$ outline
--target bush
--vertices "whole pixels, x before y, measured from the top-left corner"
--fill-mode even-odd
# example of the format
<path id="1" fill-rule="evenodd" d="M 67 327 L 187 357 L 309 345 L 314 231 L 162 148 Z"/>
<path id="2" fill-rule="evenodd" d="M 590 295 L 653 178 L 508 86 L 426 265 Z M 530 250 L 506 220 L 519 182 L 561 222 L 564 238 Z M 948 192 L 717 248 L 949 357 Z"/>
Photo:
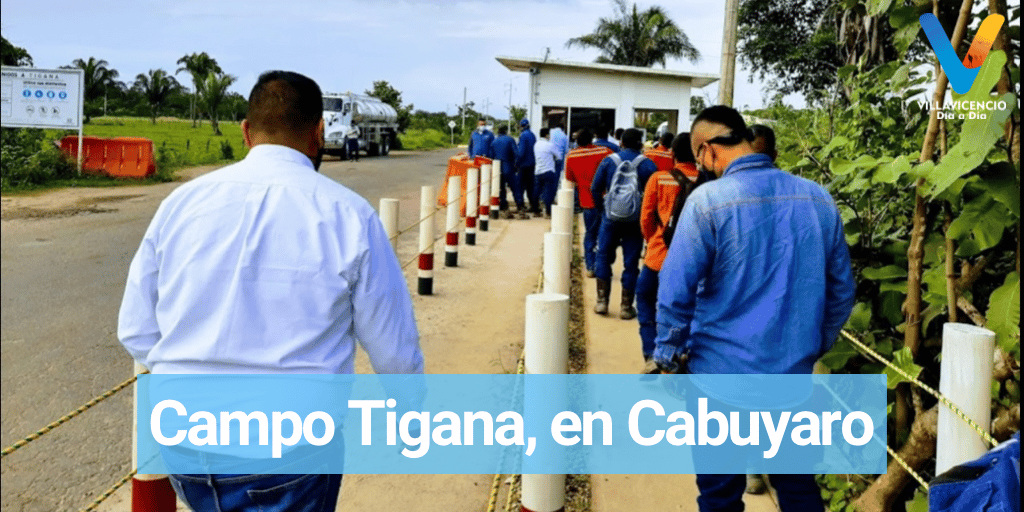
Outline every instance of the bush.
<path id="1" fill-rule="evenodd" d="M 65 159 L 60 151 L 47 139 L 44 131 L 40 129 L 2 128 L 2 143 L 0 149 L 0 189 L 7 190 L 29 188 L 43 184 L 51 180 L 74 177 L 77 173 L 75 164 Z"/>
<path id="2" fill-rule="evenodd" d="M 400 136 L 402 149 L 419 150 L 438 149 L 451 147 L 450 134 L 434 129 L 408 129 L 406 133 Z"/>
<path id="3" fill-rule="evenodd" d="M 230 143 L 223 139 L 220 143 L 220 150 L 222 159 L 227 160 L 235 160 L 234 150 Z"/>

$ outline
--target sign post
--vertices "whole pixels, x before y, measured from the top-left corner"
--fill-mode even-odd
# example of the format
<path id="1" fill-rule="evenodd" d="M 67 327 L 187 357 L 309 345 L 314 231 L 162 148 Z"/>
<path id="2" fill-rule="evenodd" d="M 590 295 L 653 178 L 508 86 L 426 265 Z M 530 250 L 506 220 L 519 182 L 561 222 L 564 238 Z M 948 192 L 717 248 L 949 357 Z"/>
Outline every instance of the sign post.
<path id="1" fill-rule="evenodd" d="M 82 152 L 84 96 L 84 71 L 80 69 L 44 69 L 3 66 L 1 71 L 2 77 L 0 84 L 0 125 L 7 127 L 68 129 L 78 129 L 77 164 L 79 175 L 82 171 L 83 157 Z"/>
<path id="2" fill-rule="evenodd" d="M 451 140 L 451 144 L 454 145 L 454 129 L 456 125 L 456 123 L 452 120 L 453 121 L 449 121 L 448 126 L 450 128 Z"/>

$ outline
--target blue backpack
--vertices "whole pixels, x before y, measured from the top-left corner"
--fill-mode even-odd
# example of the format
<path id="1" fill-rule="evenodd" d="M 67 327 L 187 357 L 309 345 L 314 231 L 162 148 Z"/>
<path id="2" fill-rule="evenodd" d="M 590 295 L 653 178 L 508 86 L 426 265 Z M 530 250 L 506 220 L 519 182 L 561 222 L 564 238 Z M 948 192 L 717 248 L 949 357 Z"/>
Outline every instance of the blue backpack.
<path id="1" fill-rule="evenodd" d="M 604 197 L 605 214 L 611 221 L 638 221 L 643 195 L 639 185 L 638 170 L 640 163 L 647 157 L 640 155 L 630 161 L 623 161 L 617 153 L 610 156 L 616 166 L 608 192 Z"/>

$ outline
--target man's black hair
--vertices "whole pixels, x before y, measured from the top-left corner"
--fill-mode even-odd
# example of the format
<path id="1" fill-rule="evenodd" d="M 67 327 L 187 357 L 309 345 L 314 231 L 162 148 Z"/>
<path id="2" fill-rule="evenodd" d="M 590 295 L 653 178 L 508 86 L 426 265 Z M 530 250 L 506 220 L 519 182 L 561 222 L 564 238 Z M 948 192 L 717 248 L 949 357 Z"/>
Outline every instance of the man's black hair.
<path id="1" fill-rule="evenodd" d="M 508 132 L 508 126 L 506 125 L 502 125 L 498 127 L 497 131 L 499 135 L 506 135 Z"/>
<path id="2" fill-rule="evenodd" d="M 660 145 L 666 148 L 671 148 L 674 137 L 674 134 L 670 133 L 671 132 L 666 132 L 660 137 L 659 142 Z"/>
<path id="3" fill-rule="evenodd" d="M 692 127 L 703 121 L 722 125 L 728 128 L 731 132 L 731 137 L 715 137 L 716 142 L 724 146 L 730 146 L 738 144 L 744 140 L 749 142 L 753 140 L 753 136 L 750 132 L 741 114 L 736 110 L 731 107 L 723 105 L 716 105 L 704 109 L 694 120 L 691 126 Z"/>
<path id="4" fill-rule="evenodd" d="M 486 118 L 479 118 L 477 123 L 482 122 L 486 124 L 487 122 Z"/>
<path id="5" fill-rule="evenodd" d="M 599 124 L 594 130 L 594 134 L 595 138 L 600 139 L 607 139 L 610 130 L 608 126 L 603 124 Z"/>
<path id="6" fill-rule="evenodd" d="M 580 147 L 587 146 L 593 144 L 594 135 L 592 131 L 588 128 L 584 128 L 577 133 L 576 141 Z"/>
<path id="7" fill-rule="evenodd" d="M 687 132 L 683 132 L 676 136 L 671 145 L 675 161 L 679 163 L 695 163 L 695 158 L 690 145 L 690 134 Z"/>
<path id="8" fill-rule="evenodd" d="M 623 128 L 617 128 L 615 131 L 615 139 L 619 140 L 621 141 L 624 130 Z"/>
<path id="9" fill-rule="evenodd" d="M 753 124 L 749 128 L 755 139 L 758 138 L 763 138 L 765 145 L 765 149 L 769 154 L 777 152 L 776 143 L 776 136 L 774 130 L 766 125 L 758 124 Z"/>
<path id="10" fill-rule="evenodd" d="M 623 131 L 621 142 L 622 148 L 631 149 L 637 151 L 641 150 L 643 147 L 643 132 L 635 128 L 631 128 Z"/>
<path id="11" fill-rule="evenodd" d="M 322 118 L 323 106 L 322 92 L 316 82 L 301 74 L 289 71 L 273 70 L 260 75 L 249 96 L 246 120 L 253 131 L 271 134 L 282 132 L 298 134 L 314 129 Z"/>
<path id="12" fill-rule="evenodd" d="M 547 137 L 550 133 L 550 128 L 544 127 L 546 128 L 541 128 L 540 132 L 539 133 L 540 137 Z"/>

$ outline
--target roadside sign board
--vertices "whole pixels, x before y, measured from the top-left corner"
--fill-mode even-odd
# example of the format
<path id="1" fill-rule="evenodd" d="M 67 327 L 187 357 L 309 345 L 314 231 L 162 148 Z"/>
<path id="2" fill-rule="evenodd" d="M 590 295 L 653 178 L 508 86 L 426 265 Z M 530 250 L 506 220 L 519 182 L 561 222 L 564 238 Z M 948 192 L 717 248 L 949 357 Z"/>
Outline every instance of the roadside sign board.
<path id="1" fill-rule="evenodd" d="M 84 72 L 80 69 L 43 69 L 2 66 L 0 88 L 0 125 L 7 127 L 74 129 L 81 130 L 83 115 Z"/>

